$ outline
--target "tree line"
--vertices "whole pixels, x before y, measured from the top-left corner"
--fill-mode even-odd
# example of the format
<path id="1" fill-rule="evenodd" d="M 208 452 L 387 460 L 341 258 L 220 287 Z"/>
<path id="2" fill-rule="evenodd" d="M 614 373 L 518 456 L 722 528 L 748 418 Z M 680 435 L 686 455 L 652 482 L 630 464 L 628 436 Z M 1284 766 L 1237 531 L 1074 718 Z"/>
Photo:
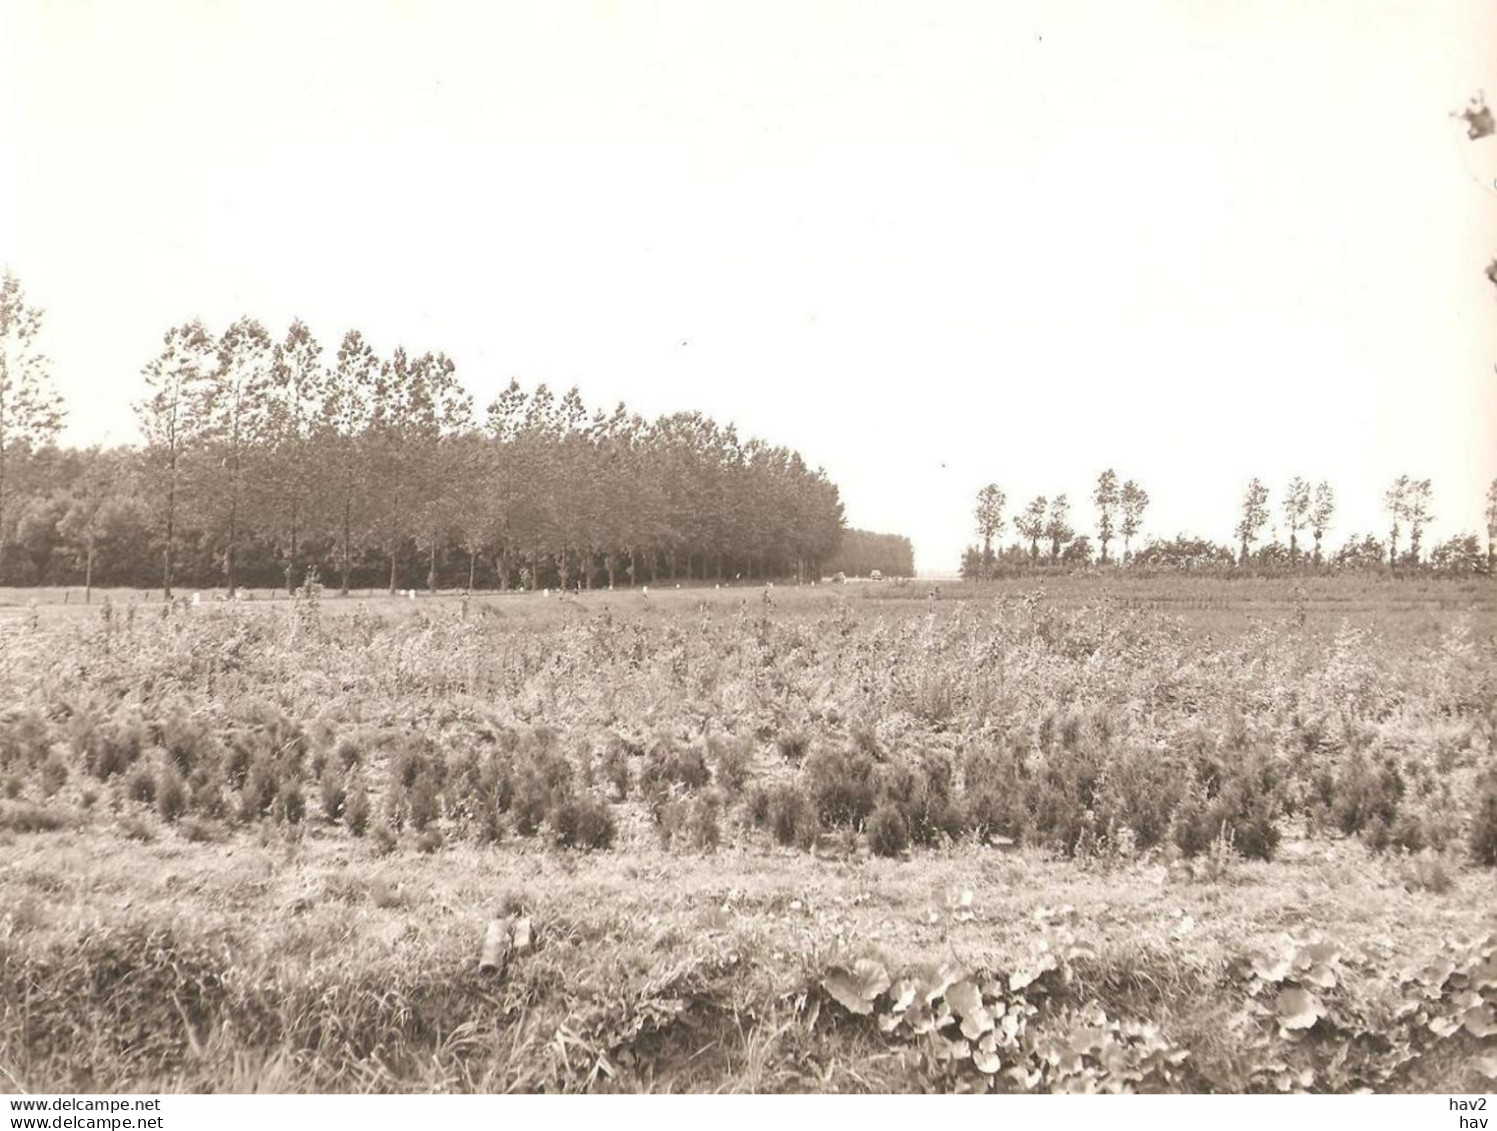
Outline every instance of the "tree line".
<path id="1" fill-rule="evenodd" d="M 1458 574 L 1497 574 L 1497 478 L 1487 489 L 1484 512 L 1486 547 L 1475 533 L 1460 533 L 1426 549 L 1425 534 L 1434 520 L 1432 481 L 1400 475 L 1383 496 L 1389 523 L 1386 541 L 1373 534 L 1353 534 L 1333 553 L 1324 546 L 1336 512 L 1335 492 L 1328 481 L 1313 485 L 1297 475 L 1286 485 L 1278 509 L 1287 542 L 1277 534 L 1265 543 L 1261 535 L 1273 516 L 1269 488 L 1256 477 L 1249 482 L 1237 511 L 1236 547 L 1190 536 L 1152 537 L 1136 551 L 1132 547 L 1150 500 L 1146 491 L 1131 479 L 1120 483 L 1114 470 L 1102 471 L 1090 498 L 1095 514 L 1096 550 L 1090 537 L 1072 528 L 1068 496 L 1038 497 L 1008 516 L 1006 495 L 997 484 L 988 484 L 978 491 L 974 513 L 978 543 L 968 547 L 962 561 L 962 576 L 977 579 L 1043 564 L 1073 566 L 1112 563 L 1140 568 L 1253 568 L 1278 571 L 1309 569 L 1419 569 Z M 1006 549 L 995 546 L 1010 521 L 1017 538 Z M 1121 540 L 1121 555 L 1110 554 L 1110 546 Z"/>
<path id="2" fill-rule="evenodd" d="M 312 570 L 345 592 L 357 581 L 400 589 L 407 583 L 576 588 L 697 579 L 815 577 L 840 545 L 844 519 L 837 487 L 793 450 L 751 438 L 693 411 L 648 420 L 619 404 L 612 412 L 590 411 L 575 388 L 558 396 L 544 384 L 526 391 L 515 381 L 478 412 L 451 359 L 441 352 L 378 354 L 357 330 L 346 333 L 331 357 L 299 319 L 278 337 L 248 316 L 215 333 L 197 320 L 167 330 L 159 353 L 143 366 L 144 394 L 134 409 L 145 442 L 137 446 L 62 448 L 55 443 L 65 415 L 39 344 L 40 316 L 8 272 L 0 292 L 0 580 L 7 584 L 59 582 L 175 586 L 297 584 Z"/>
<path id="3" fill-rule="evenodd" d="M 832 575 L 843 573 L 849 576 L 866 577 L 876 569 L 886 577 L 912 577 L 915 572 L 913 545 L 907 537 L 891 534 L 883 534 L 849 528 L 844 533 L 838 550 L 825 565 L 826 574 Z"/>

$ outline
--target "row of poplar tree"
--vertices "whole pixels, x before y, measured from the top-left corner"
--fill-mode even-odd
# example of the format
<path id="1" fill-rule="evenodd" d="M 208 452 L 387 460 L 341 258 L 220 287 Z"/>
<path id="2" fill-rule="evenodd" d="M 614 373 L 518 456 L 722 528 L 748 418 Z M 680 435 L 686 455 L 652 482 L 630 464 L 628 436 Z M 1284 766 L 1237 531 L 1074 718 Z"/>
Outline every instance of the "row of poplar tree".
<path id="1" fill-rule="evenodd" d="M 1039 563 L 1076 566 L 1112 562 L 1147 567 L 1177 568 L 1250 567 L 1269 570 L 1322 569 L 1427 569 L 1454 574 L 1497 573 L 1497 479 L 1487 487 L 1484 510 L 1485 547 L 1476 533 L 1462 532 L 1429 547 L 1424 537 L 1434 520 L 1432 481 L 1401 474 L 1388 489 L 1383 500 L 1389 523 L 1386 542 L 1373 534 L 1352 536 L 1334 552 L 1324 545 L 1336 512 L 1336 495 L 1328 481 L 1313 485 L 1298 475 L 1288 482 L 1279 501 L 1280 523 L 1267 543 L 1260 540 L 1272 517 L 1270 489 L 1258 478 L 1251 479 L 1241 501 L 1234 533 L 1237 548 L 1184 534 L 1169 540 L 1153 537 L 1136 551 L 1132 548 L 1150 501 L 1147 491 L 1131 479 L 1120 482 L 1115 470 L 1102 471 L 1090 496 L 1096 517 L 1097 554 L 1089 537 L 1072 528 L 1070 502 L 1065 494 L 1037 497 L 1012 515 L 1012 525 L 1020 540 L 1005 548 L 994 547 L 1008 521 L 1006 495 L 996 483 L 979 490 L 974 515 L 981 546 L 969 546 L 963 557 L 962 576 L 977 579 Z M 1109 547 L 1121 541 L 1121 554 L 1109 553 Z"/>
<path id="2" fill-rule="evenodd" d="M 54 442 L 63 416 L 36 342 L 40 319 L 7 275 L 1 317 L 0 409 L 0 533 L 10 544 L 9 582 L 54 580 L 70 564 L 89 583 L 225 585 L 297 584 L 312 568 L 345 591 L 356 582 L 388 584 L 580 587 L 693 579 L 813 577 L 837 549 L 844 520 L 837 488 L 793 450 L 748 439 L 696 412 L 647 420 L 620 405 L 610 413 L 589 411 L 575 388 L 558 397 L 544 385 L 528 391 L 513 383 L 479 411 L 449 358 L 440 352 L 378 354 L 357 330 L 348 332 L 330 357 L 301 320 L 278 338 L 247 316 L 216 335 L 197 320 L 172 328 L 144 370 L 145 394 L 134 407 L 144 443 L 130 448 L 59 449 Z"/>

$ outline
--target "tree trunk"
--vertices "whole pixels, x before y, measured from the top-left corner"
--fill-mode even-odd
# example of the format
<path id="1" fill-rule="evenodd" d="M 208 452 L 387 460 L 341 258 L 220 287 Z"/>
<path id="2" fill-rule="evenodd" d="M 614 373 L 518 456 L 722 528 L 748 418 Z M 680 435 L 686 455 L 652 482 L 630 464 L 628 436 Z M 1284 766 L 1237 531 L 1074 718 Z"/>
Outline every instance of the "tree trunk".
<path id="1" fill-rule="evenodd" d="M 298 502 L 293 495 L 292 504 L 290 534 L 290 543 L 288 559 L 288 566 L 294 575 L 296 564 L 298 545 Z"/>
<path id="2" fill-rule="evenodd" d="M 433 537 L 430 553 L 428 577 L 427 580 L 429 592 L 435 593 L 436 585 L 436 561 L 437 553 L 436 538 Z"/>
<path id="3" fill-rule="evenodd" d="M 340 594 L 346 597 L 349 593 L 351 566 L 351 500 L 346 498 L 343 512 L 341 582 Z"/>
<path id="4" fill-rule="evenodd" d="M 476 570 L 476 560 L 477 552 L 476 548 L 470 548 L 470 566 L 468 578 L 467 591 L 471 594 L 474 590 Z"/>
<path id="5" fill-rule="evenodd" d="M 237 522 L 238 500 L 237 492 L 231 500 L 228 535 L 224 555 L 224 566 L 225 580 L 228 596 L 232 598 L 235 591 L 234 566 L 234 551 L 237 538 Z"/>
<path id="6" fill-rule="evenodd" d="M 87 550 L 86 565 L 85 590 L 85 603 L 91 603 L 91 593 L 93 568 L 95 553 L 95 549 L 91 540 Z"/>
<path id="7" fill-rule="evenodd" d="M 388 592 L 390 596 L 394 596 L 396 592 L 397 570 L 397 550 L 392 548 L 390 552 L 390 568 Z"/>

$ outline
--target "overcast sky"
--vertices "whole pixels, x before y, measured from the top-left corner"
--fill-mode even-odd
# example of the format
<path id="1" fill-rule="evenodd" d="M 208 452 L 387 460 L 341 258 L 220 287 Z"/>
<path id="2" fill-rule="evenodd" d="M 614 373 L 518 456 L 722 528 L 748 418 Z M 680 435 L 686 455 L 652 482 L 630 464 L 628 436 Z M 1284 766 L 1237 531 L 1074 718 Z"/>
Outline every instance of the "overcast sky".
<path id="1" fill-rule="evenodd" d="M 868 3 L 208 3 L 0 2 L 0 256 L 46 313 L 46 345 L 70 410 L 69 441 L 132 441 L 140 371 L 169 325 L 199 316 L 216 328 L 247 312 L 279 331 L 300 315 L 330 349 L 354 326 L 381 348 L 446 349 L 481 406 L 510 379 L 580 387 L 590 405 L 623 401 L 647 414 L 694 408 L 801 451 L 840 485 L 850 524 L 912 536 L 922 569 L 953 568 L 972 533 L 973 494 L 994 479 L 1012 502 L 1066 490 L 1078 505 L 1106 465 L 1149 489 L 1148 531 L 1230 537 L 1235 505 L 1254 474 L 1278 495 L 1291 474 L 1333 481 L 1342 505 L 1332 542 L 1384 523 L 1380 494 L 1400 471 L 1434 480 L 1438 535 L 1481 527 L 1481 494 L 1497 472 L 1497 293 L 1481 272 L 1497 251 L 1497 138 L 1471 144 L 1448 114 L 1483 86 L 1497 99 L 1497 13 L 1490 2 Z"/>

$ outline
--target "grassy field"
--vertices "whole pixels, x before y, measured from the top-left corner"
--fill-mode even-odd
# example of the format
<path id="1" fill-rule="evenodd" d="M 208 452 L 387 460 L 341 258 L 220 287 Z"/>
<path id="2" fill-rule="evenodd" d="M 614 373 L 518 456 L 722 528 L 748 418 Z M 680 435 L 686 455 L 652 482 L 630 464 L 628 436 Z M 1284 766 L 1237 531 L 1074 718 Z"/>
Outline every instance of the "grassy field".
<path id="1" fill-rule="evenodd" d="M 85 609 L 50 592 L 0 591 L 0 1087 L 32 1091 L 291 1090 L 1482 1090 L 1497 1073 L 1497 874 L 1482 853 L 1497 842 L 1497 585 L 1397 580 L 1243 581 L 1073 577 L 978 586 L 933 583 L 635 592 L 213 602 L 170 609 L 119 591 Z M 480 948 L 492 921 L 530 926 L 533 945 L 509 945 L 498 970 L 479 971 Z"/>

